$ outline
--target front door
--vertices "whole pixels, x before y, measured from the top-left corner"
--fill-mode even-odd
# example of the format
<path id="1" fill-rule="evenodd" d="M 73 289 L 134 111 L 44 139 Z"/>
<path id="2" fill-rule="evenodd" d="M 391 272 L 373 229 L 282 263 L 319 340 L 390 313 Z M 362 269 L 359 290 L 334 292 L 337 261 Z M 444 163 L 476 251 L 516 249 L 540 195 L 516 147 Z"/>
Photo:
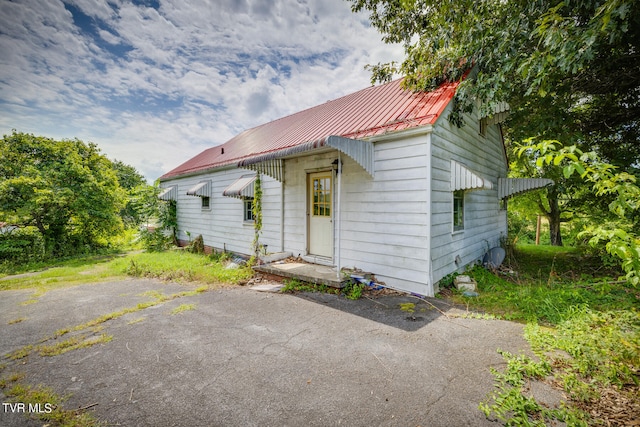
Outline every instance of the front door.
<path id="1" fill-rule="evenodd" d="M 308 205 L 309 212 L 308 233 L 308 240 L 309 254 L 331 258 L 333 255 L 333 229 L 332 216 L 333 212 L 332 181 L 332 175 L 331 171 L 309 174 Z"/>

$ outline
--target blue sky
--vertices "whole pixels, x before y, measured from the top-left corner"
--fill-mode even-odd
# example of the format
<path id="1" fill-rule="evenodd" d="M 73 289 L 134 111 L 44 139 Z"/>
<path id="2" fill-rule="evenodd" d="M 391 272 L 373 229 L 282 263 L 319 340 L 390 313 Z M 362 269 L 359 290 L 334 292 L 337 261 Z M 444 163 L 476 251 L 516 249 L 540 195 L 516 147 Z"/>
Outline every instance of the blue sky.
<path id="1" fill-rule="evenodd" d="M 402 59 L 402 47 L 385 45 L 364 14 L 353 14 L 346 0 L 79 0 L 66 2 L 55 0 L 0 0 L 0 132 L 8 135 L 12 129 L 55 138 L 78 138 L 86 142 L 95 142 L 109 158 L 120 160 L 135 167 L 151 181 L 208 147 L 222 143 L 246 129 L 370 86 L 370 76 L 364 65 Z"/>

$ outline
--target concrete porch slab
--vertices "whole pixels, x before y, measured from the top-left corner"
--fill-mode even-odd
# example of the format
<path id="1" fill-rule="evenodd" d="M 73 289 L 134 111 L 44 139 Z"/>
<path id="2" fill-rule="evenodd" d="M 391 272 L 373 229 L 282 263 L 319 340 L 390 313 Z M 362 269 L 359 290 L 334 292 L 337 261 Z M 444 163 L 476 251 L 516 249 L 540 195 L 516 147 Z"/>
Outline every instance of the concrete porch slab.
<path id="1" fill-rule="evenodd" d="M 276 263 L 261 265 L 253 268 L 257 271 L 282 277 L 291 278 L 310 283 L 318 284 L 322 284 L 336 288 L 340 288 L 344 287 L 344 277 L 336 272 L 334 267 L 320 265 L 316 264 L 298 263 Z"/>

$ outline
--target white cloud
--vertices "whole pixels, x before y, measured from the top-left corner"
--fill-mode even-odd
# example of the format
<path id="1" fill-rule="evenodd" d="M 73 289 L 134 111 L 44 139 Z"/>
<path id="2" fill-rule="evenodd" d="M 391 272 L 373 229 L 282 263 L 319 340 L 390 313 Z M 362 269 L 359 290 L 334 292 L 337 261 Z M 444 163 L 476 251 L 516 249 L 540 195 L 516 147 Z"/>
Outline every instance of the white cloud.
<path id="1" fill-rule="evenodd" d="M 25 0 L 18 2 L 0 1 L 0 129 L 4 134 L 13 129 L 59 138 L 76 138 L 95 142 L 111 157 L 132 165 L 152 180 L 209 146 L 222 143 L 243 130 L 366 87 L 369 83 L 369 73 L 362 68 L 367 64 L 401 59 L 402 49 L 382 44 L 379 35 L 366 24 L 366 16 L 351 14 L 350 3 L 343 0 L 251 0 L 247 1 L 161 0 L 159 10 L 119 0 L 77 0 L 68 8 L 60 1 Z"/>

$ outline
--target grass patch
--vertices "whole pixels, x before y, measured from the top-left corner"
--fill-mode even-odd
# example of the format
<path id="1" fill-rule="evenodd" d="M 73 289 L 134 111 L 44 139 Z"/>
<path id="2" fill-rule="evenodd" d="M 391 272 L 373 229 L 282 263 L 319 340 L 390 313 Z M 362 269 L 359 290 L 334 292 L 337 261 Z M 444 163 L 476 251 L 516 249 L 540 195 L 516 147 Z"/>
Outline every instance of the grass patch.
<path id="1" fill-rule="evenodd" d="M 65 399 L 57 395 L 52 389 L 43 386 L 31 387 L 20 384 L 15 384 L 12 388 L 6 391 L 6 395 L 14 402 L 24 403 L 27 408 L 31 407 L 37 410 L 32 414 L 42 421 L 47 422 L 47 425 L 71 427 L 97 427 L 105 425 L 100 422 L 90 413 L 79 410 L 67 410 L 63 409 L 63 404 Z"/>
<path id="2" fill-rule="evenodd" d="M 42 356 L 54 356 L 68 352 L 77 349 L 88 347 L 100 343 L 105 343 L 110 342 L 113 337 L 106 334 L 102 334 L 96 338 L 89 338 L 85 335 L 77 335 L 55 344 L 46 345 L 46 342 L 57 339 L 73 332 L 78 332 L 89 330 L 94 334 L 102 330 L 104 323 L 121 317 L 127 314 L 137 312 L 156 305 L 179 298 L 187 296 L 192 296 L 209 290 L 207 286 L 202 286 L 191 291 L 187 291 L 166 295 L 156 291 L 148 291 L 141 295 L 153 297 L 153 301 L 139 303 L 133 307 L 128 307 L 121 310 L 103 315 L 76 326 L 63 328 L 56 331 L 53 336 L 47 337 L 40 341 L 40 345 L 35 346 L 29 345 L 8 354 L 4 357 L 14 360 L 24 359 L 33 351 L 37 351 Z M 194 304 L 182 304 L 179 308 L 183 311 L 196 308 Z M 145 318 L 140 318 L 128 323 L 130 324 L 138 323 Z"/>
<path id="3" fill-rule="evenodd" d="M 142 253 L 117 256 L 86 257 L 51 263 L 39 270 L 13 277 L 6 277 L 0 280 L 0 290 L 29 289 L 37 289 L 32 298 L 22 304 L 37 303 L 38 297 L 50 290 L 92 283 L 123 279 L 127 276 L 156 278 L 181 282 L 199 282 L 208 285 L 205 290 L 213 285 L 234 284 L 242 283 L 252 276 L 253 272 L 249 267 L 226 269 L 227 259 L 218 255 L 209 256 L 194 254 L 184 251 L 168 251 L 160 253 Z"/>
<path id="4" fill-rule="evenodd" d="M 13 319 L 7 322 L 9 326 L 10 325 L 11 325 L 23 322 L 24 321 L 28 319 L 25 317 L 21 317 L 19 318 Z"/>
<path id="5" fill-rule="evenodd" d="M 618 275 L 615 271 L 606 270 L 598 261 L 586 259 L 577 251 L 564 248 L 526 246 L 518 248 L 510 266 L 518 274 L 503 274 L 499 276 L 477 266 L 468 272 L 478 283 L 479 297 L 467 298 L 454 292 L 454 300 L 474 309 L 490 313 L 506 319 L 527 322 L 525 336 L 538 358 L 500 352 L 507 363 L 504 371 L 493 370 L 497 389 L 479 408 L 488 416 L 494 417 L 508 425 L 542 426 L 560 421 L 573 426 L 602 425 L 625 425 L 640 418 L 640 303 L 640 294 L 637 289 L 611 278 Z M 535 400 L 527 390 L 531 381 L 542 381 L 562 390 L 569 400 L 559 407 L 549 408 Z"/>
<path id="6" fill-rule="evenodd" d="M 106 322 L 119 318 L 127 314 L 137 312 L 160 304 L 169 301 L 179 298 L 195 295 L 206 291 L 209 287 L 203 286 L 191 291 L 187 291 L 166 295 L 154 290 L 145 292 L 139 295 L 155 298 L 151 301 L 139 303 L 134 307 L 128 307 L 118 311 L 109 313 L 90 320 L 85 323 L 71 327 L 61 329 L 55 332 L 53 338 L 56 338 L 62 336 L 71 332 L 80 331 L 91 328 L 95 328 Z"/>
<path id="7" fill-rule="evenodd" d="M 492 369 L 498 390 L 493 393 L 487 401 L 480 404 L 480 409 L 488 416 L 494 416 L 508 425 L 520 425 L 543 426 L 556 420 L 575 426 L 602 425 L 627 425 L 640 418 L 640 369 L 640 318 L 635 311 L 615 311 L 597 312 L 583 306 L 572 310 L 571 314 L 555 328 L 542 327 L 532 322 L 525 328 L 525 337 L 530 343 L 539 360 L 535 360 L 525 355 L 514 355 L 507 352 L 501 352 L 507 364 L 503 373 Z M 568 403 L 555 408 L 547 408 L 527 393 L 529 382 L 536 381 L 545 381 L 563 390 L 569 399 Z"/>
<path id="8" fill-rule="evenodd" d="M 26 357 L 30 354 L 33 349 L 33 345 L 27 345 L 6 355 L 5 357 L 12 360 L 18 360 L 22 359 Z"/>
<path id="9" fill-rule="evenodd" d="M 181 304 L 181 305 L 173 309 L 171 312 L 172 315 L 176 315 L 186 311 L 195 310 L 195 304 Z"/>
<path id="10" fill-rule="evenodd" d="M 214 257 L 195 254 L 184 251 L 170 251 L 158 253 L 144 253 L 128 256 L 125 268 L 127 274 L 137 277 L 148 277 L 187 282 L 198 282 L 210 284 L 237 284 L 250 278 L 253 273 L 251 269 L 246 267 L 242 268 L 226 269 L 226 262 L 220 262 Z"/>
<path id="11" fill-rule="evenodd" d="M 506 261 L 514 269 L 518 271 L 520 281 L 531 283 L 539 283 L 578 281 L 591 281 L 611 277 L 617 277 L 623 274 L 621 270 L 614 267 L 605 267 L 600 258 L 586 253 L 576 248 L 539 245 L 518 245 L 514 250 L 512 255 Z"/>
<path id="12" fill-rule="evenodd" d="M 13 278 L 9 277 L 0 281 L 0 291 L 14 289 L 30 289 L 34 288 L 38 289 L 40 294 L 52 289 L 68 287 L 86 283 L 92 283 L 123 278 L 125 277 L 124 269 L 121 264 L 122 260 L 111 257 L 91 257 L 64 261 L 53 264 L 45 269 Z"/>
<path id="13" fill-rule="evenodd" d="M 109 343 L 114 337 L 106 334 L 102 334 L 96 337 L 87 337 L 83 335 L 79 335 L 71 337 L 65 340 L 52 345 L 42 345 L 37 348 L 40 355 L 46 357 L 50 357 L 60 355 L 78 349 L 90 347 L 97 344 Z"/>
<path id="14" fill-rule="evenodd" d="M 327 286 L 323 284 L 316 284 L 300 281 L 296 279 L 290 279 L 283 282 L 284 285 L 280 291 L 280 292 L 285 293 L 310 292 L 329 293 L 338 294 L 340 293 L 340 289 Z"/>
<path id="15" fill-rule="evenodd" d="M 133 319 L 127 323 L 129 324 L 130 325 L 131 325 L 142 322 L 143 321 L 147 318 L 144 317 L 138 317 L 140 318 Z"/>
<path id="16" fill-rule="evenodd" d="M 479 266 L 474 267 L 467 273 L 477 281 L 480 296 L 473 298 L 467 298 L 456 293 L 453 298 L 456 302 L 465 304 L 470 308 L 491 313 L 505 319 L 526 322 L 533 322 L 549 326 L 555 326 L 573 317 L 577 308 L 586 307 L 595 312 L 622 311 L 636 312 L 640 307 L 640 291 L 626 284 L 613 279 L 609 276 L 597 276 L 598 267 L 582 258 L 578 251 L 569 248 L 526 245 L 516 250 L 515 274 L 503 274 L 497 275 Z"/>

